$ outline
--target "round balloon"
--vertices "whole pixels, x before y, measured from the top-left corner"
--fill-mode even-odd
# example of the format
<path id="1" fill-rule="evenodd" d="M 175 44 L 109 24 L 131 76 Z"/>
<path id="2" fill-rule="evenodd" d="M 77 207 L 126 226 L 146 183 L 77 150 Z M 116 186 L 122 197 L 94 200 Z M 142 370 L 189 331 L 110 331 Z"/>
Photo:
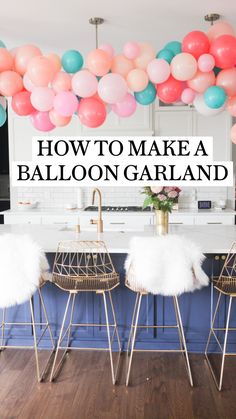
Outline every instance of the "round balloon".
<path id="1" fill-rule="evenodd" d="M 156 89 L 154 85 L 150 82 L 149 82 L 147 86 L 143 91 L 139 92 L 135 92 L 134 94 L 136 101 L 142 105 L 148 105 L 154 102 L 156 97 Z"/>
<path id="2" fill-rule="evenodd" d="M 126 79 L 127 83 L 128 86 L 130 90 L 137 92 L 144 90 L 147 86 L 149 81 L 147 73 L 144 70 L 140 69 L 132 69 L 128 74 Z"/>
<path id="3" fill-rule="evenodd" d="M 164 59 L 166 61 L 170 64 L 172 60 L 175 55 L 172 51 L 166 48 L 158 52 L 156 58 Z"/>
<path id="4" fill-rule="evenodd" d="M 236 117 L 236 96 L 232 96 L 234 97 L 229 98 L 227 105 L 229 113 L 234 117 Z"/>
<path id="5" fill-rule="evenodd" d="M 146 69 L 149 62 L 155 58 L 155 53 L 151 45 L 147 43 L 138 43 L 138 45 L 140 49 L 139 55 L 134 60 L 135 67 L 141 69 L 145 70 Z"/>
<path id="6" fill-rule="evenodd" d="M 103 101 L 107 103 L 112 104 L 119 102 L 123 100 L 127 92 L 127 84 L 123 77 L 121 75 L 114 73 L 110 73 L 105 75 L 105 76 L 101 78 L 98 84 L 98 93 L 100 97 Z"/>
<path id="7" fill-rule="evenodd" d="M 32 104 L 30 99 L 31 93 L 28 91 L 22 91 L 20 92 L 15 94 L 12 99 L 12 108 L 14 112 L 18 115 L 23 116 L 27 116 L 32 114 L 35 110 Z"/>
<path id="8" fill-rule="evenodd" d="M 33 58 L 32 58 L 29 63 L 27 67 L 27 73 L 30 79 L 35 86 L 44 87 L 48 86 L 49 83 L 53 80 L 54 74 L 54 68 L 50 60 L 44 56 L 37 56 Z"/>
<path id="9" fill-rule="evenodd" d="M 115 73 L 119 74 L 125 78 L 128 74 L 134 67 L 134 65 L 132 61 L 127 58 L 122 54 L 120 54 L 115 56 L 114 55 L 111 66 L 111 70 L 114 74 Z"/>
<path id="10" fill-rule="evenodd" d="M 30 118 L 31 122 L 35 129 L 40 130 L 38 131 L 48 132 L 54 129 L 55 127 L 50 120 L 49 116 L 49 112 L 45 112 L 35 111 L 30 116 Z"/>
<path id="11" fill-rule="evenodd" d="M 224 88 L 225 91 L 228 97 L 229 96 L 230 97 L 236 95 L 236 68 L 232 68 L 228 69 L 225 69 L 221 71 L 218 75 L 216 79 L 216 85 L 221 87 Z"/>
<path id="12" fill-rule="evenodd" d="M 52 86 L 55 92 L 58 93 L 58 92 L 71 90 L 71 75 L 63 71 L 59 71 L 55 76 L 52 82 Z"/>
<path id="13" fill-rule="evenodd" d="M 172 103 L 177 102 L 180 98 L 184 87 L 183 83 L 170 76 L 168 80 L 161 84 L 157 84 L 157 94 L 160 100 L 165 103 Z"/>
<path id="14" fill-rule="evenodd" d="M 21 91 L 23 88 L 23 84 L 21 76 L 17 73 L 13 71 L 5 71 L 0 74 L 0 94 L 4 96 L 13 96 L 17 93 Z"/>
<path id="15" fill-rule="evenodd" d="M 19 74 L 23 75 L 26 73 L 28 65 L 31 59 L 38 56 L 42 55 L 42 54 L 41 50 L 37 47 L 33 45 L 25 45 L 18 48 L 17 48 L 15 56 L 15 60 L 14 65 L 15 65 L 15 69 Z"/>
<path id="16" fill-rule="evenodd" d="M 169 49 L 167 50 L 173 51 L 171 52 L 175 55 L 174 56 L 181 53 L 182 51 L 182 46 L 181 42 L 177 41 L 172 41 L 168 43 L 167 43 L 164 48 L 165 49 Z"/>
<path id="17" fill-rule="evenodd" d="M 151 61 L 149 63 L 147 67 L 147 73 L 151 82 L 156 83 L 162 83 L 168 79 L 170 75 L 170 66 L 166 60 L 158 58 Z"/>
<path id="18" fill-rule="evenodd" d="M 208 72 L 212 70 L 214 70 L 213 69 L 215 65 L 215 61 L 214 57 L 210 54 L 202 54 L 198 59 L 198 67 L 200 71 L 204 72 Z"/>
<path id="19" fill-rule="evenodd" d="M 0 96 L 0 104 L 6 111 L 7 105 L 7 101 L 5 97 L 4 96 Z"/>
<path id="20" fill-rule="evenodd" d="M 206 104 L 204 100 L 204 95 L 202 94 L 197 94 L 195 98 L 193 103 L 195 108 L 197 112 L 204 116 L 214 116 L 220 113 L 225 109 L 225 105 L 217 109 L 209 108 Z"/>
<path id="21" fill-rule="evenodd" d="M 204 98 L 206 105 L 210 108 L 217 109 L 222 107 L 225 103 L 227 97 L 225 92 L 223 88 L 218 86 L 211 86 L 206 90 L 204 94 Z"/>
<path id="22" fill-rule="evenodd" d="M 57 127 L 63 127 L 69 124 L 71 120 L 71 117 L 69 116 L 67 117 L 59 115 L 55 110 L 56 109 L 51 109 L 49 112 L 49 118 L 52 124 Z"/>
<path id="23" fill-rule="evenodd" d="M 35 86 L 30 79 L 27 73 L 25 73 L 23 77 L 23 84 L 24 88 L 30 92 L 32 92 L 35 87 Z"/>
<path id="24" fill-rule="evenodd" d="M 236 124 L 234 124 L 231 129 L 231 139 L 234 144 L 236 144 Z"/>
<path id="25" fill-rule="evenodd" d="M 233 27 L 228 23 L 224 21 L 219 21 L 215 23 L 213 24 L 215 25 L 210 26 L 209 31 L 208 29 L 207 35 L 210 41 L 212 41 L 218 37 L 222 35 L 230 35 L 235 36 L 235 33 Z"/>
<path id="26" fill-rule="evenodd" d="M 208 53 L 210 47 L 210 43 L 208 38 L 206 34 L 204 32 L 200 31 L 192 31 L 185 36 L 182 43 L 182 52 L 188 53 L 195 57 L 197 59 L 203 54 Z"/>
<path id="27" fill-rule="evenodd" d="M 55 94 L 53 90 L 53 89 L 46 87 L 36 87 L 31 94 L 31 95 L 30 99 L 33 106 L 36 110 L 44 112 L 51 110 L 53 107 L 53 103 Z"/>
<path id="28" fill-rule="evenodd" d="M 98 85 L 98 81 L 95 75 L 90 72 L 90 71 L 86 70 L 82 70 L 73 75 L 72 80 L 72 89 L 74 93 L 78 96 L 83 97 L 90 97 L 94 95 L 96 93 Z"/>
<path id="29" fill-rule="evenodd" d="M 13 69 L 13 67 L 14 61 L 12 56 L 10 52 L 4 48 L 0 48 L 0 72 L 11 70 Z"/>
<path id="30" fill-rule="evenodd" d="M 210 52 L 214 57 L 216 66 L 221 68 L 224 69 L 232 67 L 236 64 L 236 37 L 235 37 L 231 35 L 221 35 L 213 40 L 211 43 Z"/>
<path id="31" fill-rule="evenodd" d="M 102 44 L 99 46 L 99 50 L 100 49 L 104 51 L 109 55 L 111 56 L 109 57 L 113 57 L 114 53 L 114 50 L 111 44 Z"/>
<path id="32" fill-rule="evenodd" d="M 54 75 L 58 72 L 60 71 L 61 67 L 61 61 L 60 57 L 57 54 L 51 53 L 47 55 L 46 54 L 46 58 L 48 58 L 51 63 L 52 66 L 54 71 Z"/>
<path id="33" fill-rule="evenodd" d="M 120 117 L 128 117 L 132 115 L 136 110 L 137 104 L 135 99 L 133 95 L 129 93 L 127 93 L 125 97 L 122 101 L 112 105 L 112 109 L 114 113 L 115 113 Z"/>
<path id="34" fill-rule="evenodd" d="M 61 92 L 60 92 L 54 97 L 53 106 L 56 112 L 61 116 L 67 117 L 71 116 L 77 111 L 78 107 L 78 100 L 75 94 L 69 91 Z"/>
<path id="35" fill-rule="evenodd" d="M 65 52 L 62 57 L 61 62 L 63 69 L 68 73 L 75 73 L 81 69 L 83 65 L 83 58 L 80 52 L 76 50 L 69 50 Z"/>
<path id="36" fill-rule="evenodd" d="M 90 52 L 87 57 L 86 62 L 87 67 L 90 72 L 97 76 L 103 76 L 107 74 L 111 68 L 112 58 L 108 53 L 100 49 L 95 49 Z"/>
<path id="37" fill-rule="evenodd" d="M 187 85 L 196 92 L 201 93 L 202 93 L 209 87 L 215 84 L 215 76 L 213 71 L 211 71 L 207 73 L 202 72 L 199 70 L 198 70 L 192 79 L 187 81 Z"/>
<path id="38" fill-rule="evenodd" d="M 95 128 L 101 126 L 104 122 L 106 118 L 106 110 L 105 106 L 100 100 L 93 98 L 84 98 L 86 99 L 81 99 L 78 110 L 78 115 L 82 125 L 84 125 L 91 128 Z"/>
<path id="39" fill-rule="evenodd" d="M 177 80 L 181 81 L 185 81 L 189 80 L 193 78 L 197 70 L 197 62 L 195 58 L 190 54 L 188 53 L 180 53 L 173 58 L 171 64 L 171 73 L 173 77 Z"/>
<path id="40" fill-rule="evenodd" d="M 196 92 L 190 88 L 185 88 L 182 92 L 181 97 L 181 101 L 186 104 L 192 104 L 196 95 Z"/>
<path id="41" fill-rule="evenodd" d="M 4 106 L 0 105 L 0 127 L 1 127 L 5 124 L 7 117 L 6 110 L 2 107 Z"/>
<path id="42" fill-rule="evenodd" d="M 135 42 L 126 42 L 123 48 L 123 53 L 125 57 L 131 60 L 133 60 L 137 58 L 141 51 L 140 50 L 139 44 Z"/>

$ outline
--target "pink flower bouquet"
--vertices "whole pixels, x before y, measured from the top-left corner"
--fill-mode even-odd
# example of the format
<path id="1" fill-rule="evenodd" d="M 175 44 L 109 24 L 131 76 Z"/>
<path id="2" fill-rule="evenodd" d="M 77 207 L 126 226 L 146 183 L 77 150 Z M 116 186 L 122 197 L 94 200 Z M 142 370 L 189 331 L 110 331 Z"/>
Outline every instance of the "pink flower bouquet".
<path id="1" fill-rule="evenodd" d="M 156 187 L 152 186 L 154 187 L 145 187 L 142 192 L 146 195 L 147 195 L 144 201 L 143 208 L 146 208 L 147 206 L 152 205 L 155 210 L 161 210 L 165 212 L 171 212 L 176 202 L 178 202 L 178 198 L 181 191 L 181 189 L 177 187 L 161 187 L 163 186 Z"/>

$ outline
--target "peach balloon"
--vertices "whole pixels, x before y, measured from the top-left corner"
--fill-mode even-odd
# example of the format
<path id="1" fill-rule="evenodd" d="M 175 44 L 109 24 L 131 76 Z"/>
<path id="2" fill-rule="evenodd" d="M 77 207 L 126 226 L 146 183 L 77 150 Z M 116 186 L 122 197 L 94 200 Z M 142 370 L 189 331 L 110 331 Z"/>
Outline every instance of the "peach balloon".
<path id="1" fill-rule="evenodd" d="M 181 81 L 185 81 L 189 80 L 193 78 L 197 70 L 197 62 L 196 60 L 191 54 L 187 53 L 182 53 L 178 54 L 172 59 L 171 64 L 171 73 L 173 77 L 177 80 Z"/>
<path id="2" fill-rule="evenodd" d="M 225 90 L 226 94 L 230 97 L 236 95 L 236 68 L 231 68 L 229 69 L 225 69 L 219 72 L 216 79 L 216 85 L 221 87 Z"/>
<path id="3" fill-rule="evenodd" d="M 121 75 L 122 75 L 125 79 L 127 75 L 134 67 L 134 63 L 123 55 L 124 54 L 119 54 L 114 57 L 112 61 L 111 70 L 113 73 L 117 73 Z"/>
<path id="4" fill-rule="evenodd" d="M 48 86 L 48 84 L 52 81 L 54 74 L 54 70 L 53 66 L 51 62 L 47 57 L 43 56 L 38 56 L 31 59 L 28 65 L 27 70 L 28 75 L 32 82 L 37 86 L 41 87 Z"/>
<path id="5" fill-rule="evenodd" d="M 196 92 L 198 93 L 202 93 L 209 87 L 215 84 L 215 76 L 213 71 L 207 72 L 209 73 L 202 72 L 199 70 L 198 70 L 194 77 L 190 80 L 187 81 L 187 85 Z"/>
<path id="6" fill-rule="evenodd" d="M 113 57 L 114 53 L 114 50 L 111 44 L 102 44 L 99 46 L 99 50 L 100 49 L 104 51 L 111 57 Z"/>
<path id="7" fill-rule="evenodd" d="M 21 91 L 23 88 L 23 82 L 21 77 L 17 72 L 11 71 L 5 71 L 0 74 L 0 91 L 1 95 L 6 96 L 13 96 L 17 93 Z"/>
<path id="8" fill-rule="evenodd" d="M 147 86 L 149 81 L 147 73 L 144 70 L 140 69 L 132 69 L 128 74 L 126 79 L 129 89 L 135 92 L 138 92 L 144 90 Z"/>
<path id="9" fill-rule="evenodd" d="M 13 69 L 14 61 L 14 60 L 10 52 L 5 48 L 0 48 L 0 72 L 11 70 Z"/>
<path id="10" fill-rule="evenodd" d="M 49 118 L 52 124 L 57 127 L 61 127 L 65 126 L 69 124 L 71 120 L 71 116 L 62 116 L 58 114 L 55 110 L 56 109 L 51 109 L 49 112 Z"/>
<path id="11" fill-rule="evenodd" d="M 112 57 L 106 52 L 100 49 L 95 49 L 90 52 L 87 57 L 86 63 L 88 70 L 92 73 L 97 76 L 103 76 L 108 73 L 111 67 Z"/>
<path id="12" fill-rule="evenodd" d="M 24 45 L 26 46 L 19 47 L 16 52 L 15 59 L 15 67 L 16 71 L 22 75 L 27 71 L 27 67 L 31 59 L 38 56 L 42 55 L 41 50 L 37 47 L 33 45 Z"/>
<path id="13" fill-rule="evenodd" d="M 54 70 L 54 74 L 56 74 L 59 70 L 60 72 L 61 66 L 61 61 L 60 57 L 56 54 L 55 53 L 51 53 L 47 55 L 46 54 L 46 58 L 48 58 L 52 65 Z"/>
<path id="14" fill-rule="evenodd" d="M 234 124 L 231 129 L 231 139 L 234 144 L 236 144 L 236 124 Z"/>
<path id="15" fill-rule="evenodd" d="M 71 90 L 71 75 L 65 72 L 61 71 L 59 71 L 55 76 L 52 82 L 52 86 L 55 92 L 57 93 L 63 91 L 67 91 Z"/>
<path id="16" fill-rule="evenodd" d="M 140 51 L 138 56 L 134 61 L 135 67 L 141 69 L 145 70 L 149 62 L 153 60 L 155 57 L 155 53 L 151 45 L 147 43 L 138 43 L 138 44 Z"/>
<path id="17" fill-rule="evenodd" d="M 220 22 L 216 22 L 214 25 L 210 26 L 209 31 L 208 29 L 207 35 L 210 41 L 211 41 L 222 35 L 228 34 L 226 35 L 231 35 L 235 36 L 235 32 L 232 26 L 228 23 L 224 21 L 218 21 Z"/>
<path id="18" fill-rule="evenodd" d="M 227 103 L 228 110 L 231 115 L 235 117 L 236 117 L 236 96 L 234 96 L 230 98 L 229 99 Z"/>

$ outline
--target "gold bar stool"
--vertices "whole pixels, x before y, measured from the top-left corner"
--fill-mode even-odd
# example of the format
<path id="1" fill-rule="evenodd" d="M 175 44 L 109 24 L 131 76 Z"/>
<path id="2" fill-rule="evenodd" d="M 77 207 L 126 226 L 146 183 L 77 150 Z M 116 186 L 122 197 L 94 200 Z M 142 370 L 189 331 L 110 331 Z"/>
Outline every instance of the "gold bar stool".
<path id="1" fill-rule="evenodd" d="M 54 380 L 62 364 L 69 349 L 80 349 L 84 350 L 93 348 L 87 348 L 71 347 L 71 328 L 74 327 L 94 326 L 106 327 L 108 340 L 108 348 L 94 348 L 109 351 L 112 379 L 112 384 L 116 383 L 121 351 L 121 347 L 112 297 L 111 291 L 119 285 L 119 276 L 114 267 L 110 256 L 104 242 L 100 241 L 64 241 L 59 243 L 55 259 L 53 270 L 52 280 L 54 284 L 64 291 L 68 292 L 68 297 L 63 319 L 57 345 L 56 352 L 50 376 L 50 381 Z M 73 318 L 76 295 L 81 292 L 94 292 L 103 296 L 106 324 L 94 324 L 74 323 Z M 113 353 L 112 348 L 115 335 L 116 336 L 118 345 L 118 358 L 115 365 L 113 358 Z M 111 325 L 109 322 L 107 295 L 110 306 L 113 319 Z M 60 360 L 56 366 L 58 355 L 60 349 L 64 350 Z M 67 316 L 70 321 L 65 329 Z M 61 345 L 66 338 L 66 345 Z M 112 334 L 110 328 L 114 328 Z"/>
<path id="2" fill-rule="evenodd" d="M 43 380 L 49 368 L 51 359 L 54 352 L 54 341 L 48 318 L 47 312 L 42 294 L 42 288 L 45 284 L 49 267 L 45 256 L 38 245 L 28 236 L 24 236 L 8 234 L 3 234 L 0 239 L 0 308 L 2 308 L 2 320 L 0 324 L 1 332 L 1 337 L 0 352 L 6 348 L 21 349 L 34 349 L 35 353 L 36 367 L 36 372 L 38 383 Z M 32 328 L 34 346 L 28 345 L 10 345 L 6 343 L 7 339 L 5 335 L 6 329 L 10 326 L 28 326 Z M 29 301 L 31 320 L 30 322 L 23 322 L 7 321 L 7 316 L 8 308 L 27 302 Z M 44 367 L 40 370 L 38 349 L 41 341 L 48 330 L 52 350 Z M 34 304 L 33 295 L 37 290 L 45 322 L 35 322 Z M 9 278 L 3 277 L 1 273 L 9 271 Z M 41 327 L 40 336 L 37 336 L 36 327 Z M 28 266 L 32 257 L 33 264 L 28 271 Z M 9 283 L 6 288 L 6 281 Z"/>
<path id="3" fill-rule="evenodd" d="M 236 355 L 236 353 L 231 352 L 227 352 L 227 345 L 228 335 L 229 331 L 236 331 L 236 327 L 230 327 L 230 319 L 232 304 L 233 301 L 236 296 L 236 242 L 234 242 L 231 247 L 227 256 L 219 277 L 213 277 L 214 288 L 218 293 L 218 297 L 217 301 L 207 342 L 205 352 L 205 356 L 209 367 L 213 377 L 215 384 L 220 392 L 222 388 L 225 360 L 225 356 L 231 356 Z M 209 351 L 208 350 L 212 336 L 214 337 L 222 355 L 221 365 L 220 370 L 220 375 L 218 380 L 215 373 L 211 362 L 208 355 Z M 227 313 L 226 318 L 226 323 L 225 327 L 215 327 L 217 315 L 219 311 L 220 303 L 222 300 L 222 295 L 225 295 L 229 300 Z M 223 345 L 220 341 L 219 337 L 217 336 L 217 332 L 222 332 L 220 331 L 225 331 Z"/>

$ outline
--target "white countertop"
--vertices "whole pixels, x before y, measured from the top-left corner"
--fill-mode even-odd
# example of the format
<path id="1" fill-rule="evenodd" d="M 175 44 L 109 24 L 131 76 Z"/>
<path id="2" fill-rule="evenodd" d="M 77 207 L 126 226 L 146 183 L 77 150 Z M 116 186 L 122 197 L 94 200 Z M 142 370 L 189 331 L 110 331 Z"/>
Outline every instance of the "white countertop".
<path id="1" fill-rule="evenodd" d="M 55 252 L 59 241 L 68 240 L 104 240 L 110 253 L 128 253 L 129 249 L 129 242 L 132 236 L 152 236 L 156 234 L 154 227 L 147 226 L 144 232 L 106 232 L 99 235 L 94 232 L 82 232 L 78 234 L 72 229 L 67 229 L 54 225 L 21 225 L 0 225 L 0 234 L 8 233 L 21 234 L 28 234 L 41 245 L 45 252 Z M 236 241 L 236 226 L 215 225 L 193 226 L 172 226 L 170 228 L 170 233 L 183 235 L 200 245 L 203 253 L 210 254 L 227 253 L 233 241 Z"/>

